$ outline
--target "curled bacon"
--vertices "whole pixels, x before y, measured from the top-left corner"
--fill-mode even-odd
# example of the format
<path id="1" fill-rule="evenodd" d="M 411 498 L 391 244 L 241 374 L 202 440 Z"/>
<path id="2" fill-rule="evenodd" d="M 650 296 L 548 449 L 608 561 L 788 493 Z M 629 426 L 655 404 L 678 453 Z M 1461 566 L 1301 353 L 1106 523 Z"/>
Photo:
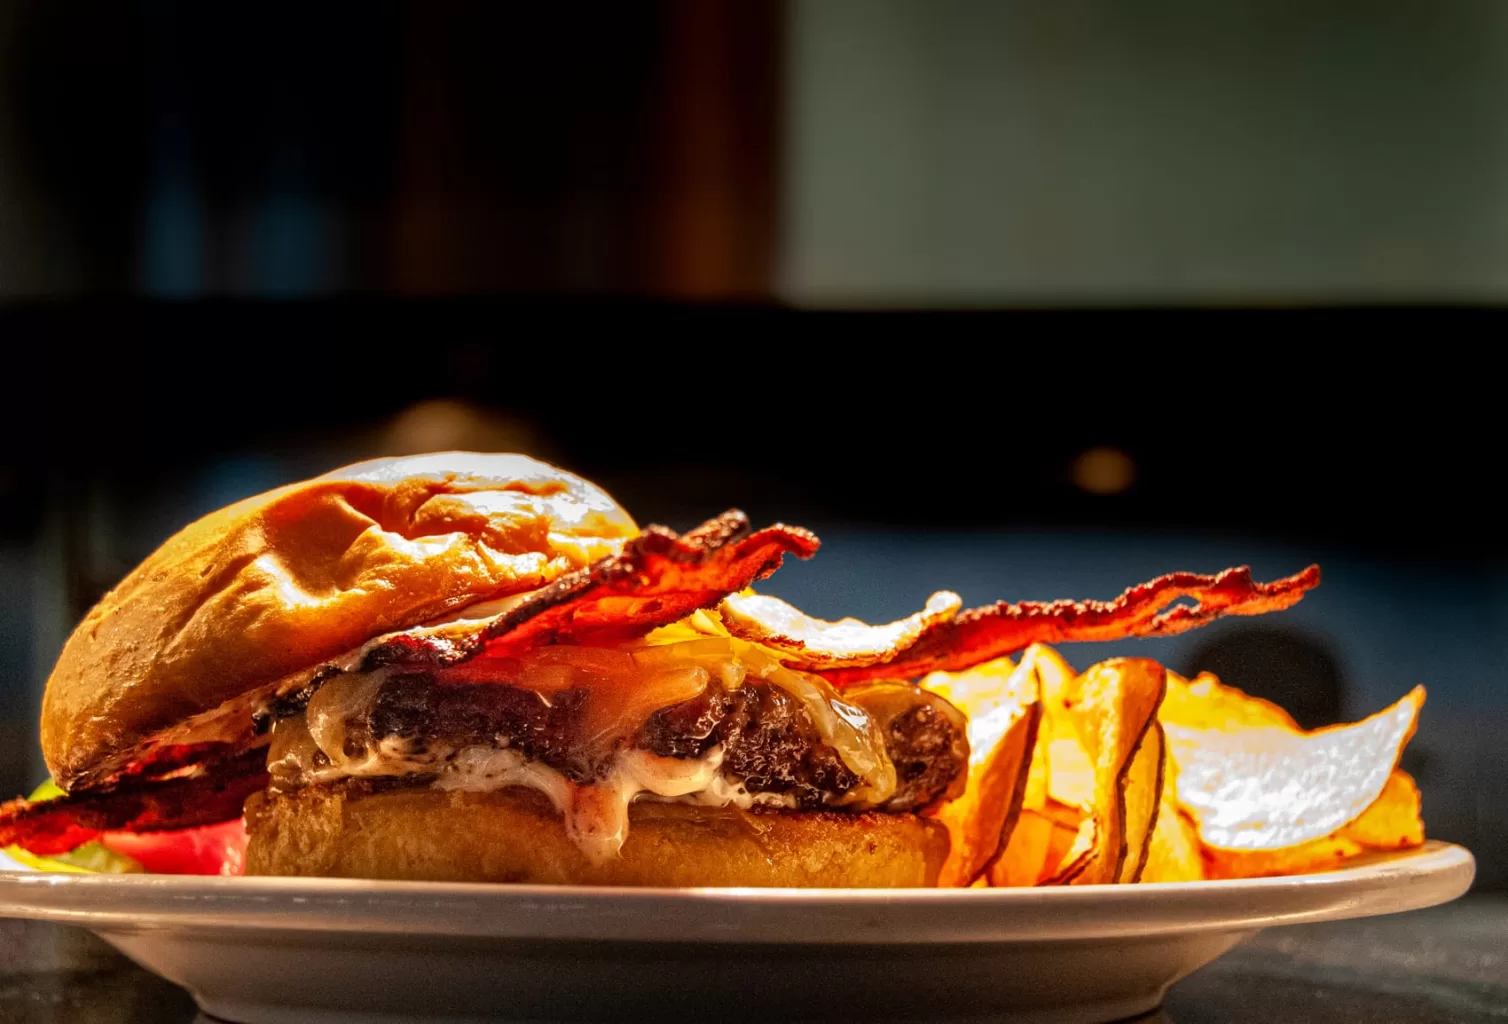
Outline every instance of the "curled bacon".
<path id="1" fill-rule="evenodd" d="M 266 748 L 255 748 L 210 766 L 200 774 L 162 780 L 124 782 L 117 786 L 33 803 L 18 799 L 0 805 L 0 847 L 15 844 L 39 856 L 66 852 L 106 831 L 150 832 L 202 826 L 239 818 L 246 798 L 267 786 Z"/>
<path id="2" fill-rule="evenodd" d="M 709 607 L 775 572 L 787 553 L 806 559 L 818 550 L 820 541 L 806 529 L 778 524 L 749 534 L 750 522 L 744 512 L 733 509 L 681 536 L 662 526 L 650 526 L 618 554 L 563 577 L 475 632 L 446 635 L 420 631 L 395 635 L 371 647 L 362 664 L 364 670 L 392 664 L 452 665 L 480 654 L 505 657 L 542 644 L 599 643 L 636 635 Z"/>
<path id="3" fill-rule="evenodd" d="M 913 645 L 888 663 L 818 672 L 837 686 L 874 678 L 913 678 L 935 670 L 958 671 L 1022 650 L 1033 643 L 1058 643 L 1176 635 L 1229 615 L 1254 615 L 1289 608 L 1320 582 L 1320 567 L 1312 565 L 1296 575 L 1268 583 L 1253 582 L 1249 567 L 1230 568 L 1216 575 L 1172 573 L 1132 587 L 1112 601 L 1005 602 L 965 611 L 931 629 Z M 1187 598 L 1195 604 L 1172 604 Z"/>

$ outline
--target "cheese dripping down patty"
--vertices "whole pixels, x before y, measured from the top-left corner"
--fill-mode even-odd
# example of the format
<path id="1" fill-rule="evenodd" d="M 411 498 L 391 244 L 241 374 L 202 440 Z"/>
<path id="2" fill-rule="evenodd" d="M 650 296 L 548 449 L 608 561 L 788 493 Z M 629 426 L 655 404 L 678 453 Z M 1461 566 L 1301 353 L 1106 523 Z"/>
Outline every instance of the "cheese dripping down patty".
<path id="1" fill-rule="evenodd" d="M 275 790 L 352 779 L 391 778 L 444 790 L 488 790 L 520 785 L 543 793 L 562 815 L 568 833 L 588 856 L 597 861 L 616 855 L 628 831 L 628 805 L 639 799 L 746 808 L 804 806 L 792 792 L 746 783 L 730 766 L 720 745 L 657 753 L 640 737 L 652 715 L 704 695 L 735 693 L 743 688 L 777 690 L 797 706 L 815 743 L 826 747 L 833 765 L 820 777 L 844 776 L 822 800 L 823 808 L 861 810 L 879 808 L 897 794 L 897 771 L 886 747 L 883 718 L 918 705 L 920 691 L 903 684 L 871 688 L 879 716 L 837 693 L 819 677 L 787 669 L 764 648 L 726 636 L 715 620 L 701 614 L 617 647 L 543 647 L 522 658 L 475 660 L 423 679 L 428 687 L 467 686 L 488 694 L 527 697 L 535 710 L 556 711 L 571 722 L 567 758 L 554 746 L 539 754 L 539 720 L 521 740 L 504 732 L 460 739 L 444 730 L 372 730 L 366 726 L 380 701 L 403 703 L 407 688 L 424 689 L 395 667 L 333 678 L 313 694 L 303 715 L 281 719 L 275 726 L 269 760 Z M 944 704 L 955 720 L 955 747 L 966 742 L 961 716 Z M 954 759 L 966 764 L 967 746 L 951 751 Z"/>

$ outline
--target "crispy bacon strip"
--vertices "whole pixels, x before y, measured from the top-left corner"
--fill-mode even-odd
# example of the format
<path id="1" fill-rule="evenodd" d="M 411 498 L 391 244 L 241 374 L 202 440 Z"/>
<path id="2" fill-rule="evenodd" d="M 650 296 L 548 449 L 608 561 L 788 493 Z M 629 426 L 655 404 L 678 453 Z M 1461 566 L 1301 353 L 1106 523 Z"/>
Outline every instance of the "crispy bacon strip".
<path id="1" fill-rule="evenodd" d="M 617 554 L 563 577 L 474 633 L 445 636 L 421 632 L 395 635 L 372 649 L 363 661 L 364 670 L 390 664 L 453 665 L 484 652 L 490 656 L 509 656 L 538 645 L 601 642 L 638 635 L 712 605 L 775 572 L 786 554 L 809 559 L 819 547 L 818 538 L 803 528 L 779 524 L 749 534 L 749 518 L 742 511 L 731 510 L 683 535 L 652 525 Z"/>
<path id="2" fill-rule="evenodd" d="M 210 825 L 240 817 L 245 799 L 267 786 L 266 748 L 254 748 L 214 765 L 201 774 L 165 780 L 123 783 L 112 788 L 74 794 L 33 804 L 21 798 L 0 805 L 0 847 L 16 844 L 39 856 L 66 852 L 106 831 L 150 832 Z"/>
<path id="3" fill-rule="evenodd" d="M 1213 576 L 1188 573 L 1172 573 L 1132 587 L 1111 602 L 1072 601 L 1004 603 L 968 610 L 937 626 L 893 661 L 869 666 L 817 672 L 838 686 L 875 678 L 915 678 L 935 670 L 958 672 L 1023 649 L 1031 644 L 1113 640 L 1134 637 L 1171 636 L 1197 628 L 1226 615 L 1254 615 L 1289 608 L 1320 582 L 1320 567 L 1314 564 L 1296 575 L 1269 583 L 1254 583 L 1248 567 L 1231 568 Z M 1172 604 L 1187 598 L 1195 604 Z"/>

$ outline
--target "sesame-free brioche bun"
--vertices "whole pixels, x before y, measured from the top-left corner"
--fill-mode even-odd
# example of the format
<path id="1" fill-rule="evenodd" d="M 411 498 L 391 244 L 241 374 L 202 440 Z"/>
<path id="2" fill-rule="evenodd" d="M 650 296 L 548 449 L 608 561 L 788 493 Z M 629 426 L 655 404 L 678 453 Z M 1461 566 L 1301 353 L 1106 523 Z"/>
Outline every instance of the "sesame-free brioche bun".
<path id="1" fill-rule="evenodd" d="M 541 793 L 520 787 L 473 793 L 412 786 L 374 790 L 360 783 L 339 782 L 307 787 L 285 794 L 258 793 L 247 802 L 246 873 L 402 880 L 632 886 L 839 887 L 933 887 L 950 846 L 942 823 L 906 813 L 764 812 L 640 801 L 630 805 L 630 827 L 620 855 L 595 865 L 567 835 L 561 816 Z"/>
<path id="2" fill-rule="evenodd" d="M 191 523 L 164 543 L 93 608 L 70 636 L 45 687 L 41 726 L 42 751 L 53 776 L 64 789 L 106 778 L 153 734 L 248 692 L 347 652 L 376 635 L 421 624 L 468 605 L 537 588 L 567 572 L 615 552 L 638 531 L 631 517 L 604 491 L 580 477 L 522 455 L 451 452 L 363 462 L 240 501 Z"/>

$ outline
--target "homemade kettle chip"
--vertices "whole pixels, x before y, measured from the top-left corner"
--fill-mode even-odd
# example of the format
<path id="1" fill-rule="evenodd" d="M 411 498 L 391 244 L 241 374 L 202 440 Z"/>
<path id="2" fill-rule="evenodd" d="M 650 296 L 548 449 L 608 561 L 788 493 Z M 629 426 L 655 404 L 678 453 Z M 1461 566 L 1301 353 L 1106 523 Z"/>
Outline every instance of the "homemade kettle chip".
<path id="1" fill-rule="evenodd" d="M 1206 874 L 1198 832 L 1191 820 L 1177 805 L 1176 788 L 1177 765 L 1169 758 L 1165 768 L 1162 796 L 1150 844 L 1147 863 L 1140 882 L 1182 882 L 1203 880 Z M 1169 672 L 1169 690 L 1174 686 L 1174 675 Z"/>
<path id="2" fill-rule="evenodd" d="M 1167 743 L 1156 717 L 1166 685 L 1165 670 L 1153 660 L 1136 658 L 1118 658 L 1096 664 L 1072 682 L 1066 694 L 1065 706 L 1094 770 L 1095 785 L 1089 815 L 1068 858 L 1073 861 L 1088 851 L 1082 865 L 1053 879 L 1060 884 L 1102 884 L 1137 881 L 1144 870 L 1162 796 Z"/>
<path id="3" fill-rule="evenodd" d="M 1059 864 L 1078 830 L 1059 825 L 1038 811 L 1023 808 L 1002 854 L 988 869 L 985 877 L 992 887 L 1027 887 L 1037 885 L 1047 873 L 1047 864 Z M 1056 855 L 1052 853 L 1056 839 Z"/>
<path id="4" fill-rule="evenodd" d="M 1208 848 L 1205 855 L 1210 878 L 1233 878 L 1296 874 L 1324 870 L 1351 858 L 1375 851 L 1400 849 L 1421 845 L 1424 839 L 1423 823 L 1420 814 L 1420 793 L 1408 773 L 1395 770 L 1376 801 L 1357 819 L 1330 836 L 1294 846 L 1275 850 L 1237 851 Z"/>
<path id="5" fill-rule="evenodd" d="M 1424 828 L 1421 813 L 1421 795 L 1412 777 L 1402 770 L 1395 770 L 1377 799 L 1361 816 L 1342 830 L 1341 835 L 1371 849 L 1400 849 L 1422 844 L 1424 840 Z"/>
<path id="6" fill-rule="evenodd" d="M 1211 673 L 1201 673 L 1191 682 L 1169 671 L 1167 693 L 1159 713 L 1159 720 L 1164 723 L 1194 728 L 1210 728 L 1228 730 L 1238 727 L 1275 726 L 1300 731 L 1298 724 L 1284 709 L 1269 701 L 1249 695 L 1238 689 L 1223 684 Z"/>
<path id="7" fill-rule="evenodd" d="M 1030 665 L 1040 681 L 1044 714 L 1037 756 L 1042 763 L 1032 770 L 1041 777 L 1042 786 L 1041 799 L 1035 800 L 1028 796 L 1027 807 L 1040 810 L 1050 801 L 1063 808 L 1084 809 L 1092 802 L 1095 783 L 1094 767 L 1080 739 L 1077 727 L 1068 707 L 1068 690 L 1078 676 L 1056 650 L 1044 644 L 1036 644 L 1027 649 L 1022 658 L 1023 667 Z M 1054 816 L 1063 823 L 1063 815 L 1059 813 Z M 1081 813 L 1073 824 L 1076 829 Z"/>
<path id="8" fill-rule="evenodd" d="M 924 679 L 924 685 L 949 699 L 973 718 L 974 708 L 989 708 L 1003 686 L 1018 693 L 1034 687 L 1040 712 L 1033 745 L 1024 752 L 1027 768 L 1020 812 L 1013 824 L 1008 821 L 1004 846 L 987 866 L 989 884 L 997 886 L 1033 886 L 1057 871 L 1083 820 L 1082 810 L 1053 800 L 1049 792 L 1053 728 L 1066 732 L 1065 739 L 1083 759 L 1062 701 L 1075 673 L 1052 648 L 1039 644 L 1028 647 L 1015 667 L 1004 657 L 974 670 L 957 673 L 935 672 Z M 995 761 L 991 773 L 1002 776 L 1008 769 L 1003 762 Z M 970 743 L 978 743 L 971 727 Z"/>
<path id="9" fill-rule="evenodd" d="M 1016 826 L 1028 783 L 1029 769 L 1042 715 L 1038 678 L 1025 660 L 1018 669 L 1005 658 L 954 676 L 938 672 L 924 680 L 923 685 L 948 699 L 968 716 L 968 737 L 971 751 L 967 786 L 963 796 L 944 806 L 939 816 L 951 833 L 952 847 L 938 882 L 940 886 L 970 886 L 997 860 Z"/>
<path id="10" fill-rule="evenodd" d="M 1037 884 L 1050 886 L 1074 884 L 1084 873 L 1096 856 L 1098 847 L 1102 841 L 1098 820 L 1092 817 L 1085 817 L 1064 848 L 1061 843 L 1064 833 L 1056 830 L 1053 836 L 1054 841 L 1049 847 L 1047 863 L 1056 867 L 1039 880 Z"/>
<path id="11" fill-rule="evenodd" d="M 1195 818 L 1203 844 L 1215 850 L 1246 852 L 1285 850 L 1328 837 L 1355 821 L 1383 794 L 1406 742 L 1412 735 L 1425 694 L 1420 686 L 1393 706 L 1358 723 L 1325 728 L 1306 733 L 1285 725 L 1237 725 L 1227 728 L 1199 728 L 1164 722 L 1178 770 L 1178 801 Z"/>

